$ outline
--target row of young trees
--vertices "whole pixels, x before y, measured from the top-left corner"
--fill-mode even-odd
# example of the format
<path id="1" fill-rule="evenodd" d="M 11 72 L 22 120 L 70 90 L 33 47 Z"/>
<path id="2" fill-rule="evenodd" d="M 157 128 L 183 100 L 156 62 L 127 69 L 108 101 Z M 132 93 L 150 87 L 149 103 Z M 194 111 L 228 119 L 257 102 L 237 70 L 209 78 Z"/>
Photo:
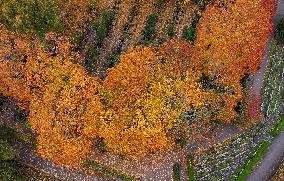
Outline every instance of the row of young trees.
<path id="1" fill-rule="evenodd" d="M 197 38 L 194 46 L 184 41 L 168 41 L 161 46 L 149 47 L 140 46 L 131 49 L 120 57 L 120 63 L 115 67 L 110 69 L 105 80 L 101 80 L 87 74 L 84 68 L 74 63 L 81 58 L 77 52 L 73 52 L 70 38 L 52 33 L 45 34 L 45 40 L 22 38 L 16 33 L 1 25 L 0 38 L 0 92 L 7 96 L 13 97 L 19 101 L 19 106 L 29 111 L 29 121 L 33 129 L 38 135 L 38 150 L 41 155 L 61 164 L 77 165 L 83 161 L 91 151 L 94 140 L 99 139 L 105 143 L 106 149 L 117 154 L 133 157 L 139 157 L 165 149 L 170 149 L 181 136 L 191 135 L 186 126 L 192 122 L 209 123 L 214 120 L 218 120 L 228 123 L 235 119 L 237 114 L 234 108 L 242 101 L 242 88 L 240 82 L 244 75 L 254 72 L 260 64 L 265 44 L 272 27 L 271 18 L 275 9 L 275 0 L 238 0 L 234 1 L 226 0 L 218 0 L 207 7 L 197 27 Z M 184 118 L 183 112 L 190 112 L 197 116 L 191 120 Z"/>

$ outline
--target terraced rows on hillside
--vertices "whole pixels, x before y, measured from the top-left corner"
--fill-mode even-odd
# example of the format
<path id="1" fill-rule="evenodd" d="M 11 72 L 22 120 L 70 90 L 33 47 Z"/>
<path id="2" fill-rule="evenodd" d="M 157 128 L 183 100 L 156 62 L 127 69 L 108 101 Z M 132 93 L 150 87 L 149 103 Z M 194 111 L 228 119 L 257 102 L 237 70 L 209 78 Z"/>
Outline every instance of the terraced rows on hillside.
<path id="1" fill-rule="evenodd" d="M 91 25 L 89 30 L 83 35 L 84 41 L 83 49 L 86 55 L 91 48 L 95 49 L 96 55 L 97 56 L 91 57 L 87 55 L 85 62 L 89 61 L 85 64 L 91 63 L 90 62 L 96 66 L 95 73 L 102 72 L 104 75 L 106 60 L 110 57 L 118 56 L 122 53 L 127 51 L 128 48 L 135 45 L 152 43 L 156 44 L 161 43 L 167 39 L 175 38 L 176 39 L 183 39 L 183 32 L 186 27 L 190 27 L 200 5 L 193 3 L 185 5 L 179 1 L 152 0 L 152 2 L 146 2 L 135 0 L 128 0 L 124 1 L 118 0 L 114 0 L 104 4 L 104 6 L 100 8 L 100 13 L 98 13 L 98 18 L 99 20 L 104 18 L 104 12 L 110 12 L 112 15 L 111 21 L 106 36 L 101 39 L 99 38 L 93 25 Z M 148 39 L 146 31 L 147 23 L 150 23 L 150 39 Z"/>
<path id="2" fill-rule="evenodd" d="M 262 89 L 262 102 L 261 109 L 264 114 L 264 121 L 261 123 L 255 126 L 246 132 L 235 136 L 219 145 L 214 146 L 210 152 L 195 156 L 193 167 L 197 170 L 196 180 L 235 180 L 243 167 L 249 160 L 250 156 L 254 155 L 256 149 L 265 141 L 271 142 L 273 138 L 270 133 L 272 127 L 276 124 L 279 119 L 280 113 L 283 109 L 284 95 L 284 47 L 276 44 L 276 42 L 273 38 L 269 52 L 268 65 L 265 72 L 263 88 Z"/>

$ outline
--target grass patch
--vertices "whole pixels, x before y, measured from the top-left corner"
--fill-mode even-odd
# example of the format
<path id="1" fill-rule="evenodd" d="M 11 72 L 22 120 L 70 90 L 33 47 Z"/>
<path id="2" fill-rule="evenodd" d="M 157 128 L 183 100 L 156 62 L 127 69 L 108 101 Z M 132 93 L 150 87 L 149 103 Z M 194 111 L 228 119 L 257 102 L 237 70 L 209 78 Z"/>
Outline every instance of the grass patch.
<path id="1" fill-rule="evenodd" d="M 90 160 L 88 160 L 84 162 L 83 166 L 86 168 L 90 169 L 94 169 L 96 171 L 103 173 L 107 175 L 111 175 L 110 176 L 118 178 L 125 181 L 134 181 L 139 180 L 131 176 L 129 176 L 125 174 L 111 168 L 104 167 L 94 161 Z"/>
<path id="2" fill-rule="evenodd" d="M 282 117 L 280 121 L 279 121 L 271 132 L 271 135 L 275 137 L 276 137 L 281 133 L 284 128 L 284 117 Z"/>
<path id="3" fill-rule="evenodd" d="M 173 166 L 173 181 L 180 181 L 181 180 L 180 177 L 180 164 L 179 163 L 175 163 Z"/>
<path id="4" fill-rule="evenodd" d="M 262 158 L 266 152 L 270 145 L 270 143 L 266 141 L 265 141 L 260 145 L 262 146 L 259 146 L 254 155 L 253 154 L 249 161 L 240 172 L 238 175 L 236 180 L 239 181 L 243 181 L 253 170 L 257 164 Z"/>
<path id="5" fill-rule="evenodd" d="M 193 162 L 193 158 L 189 156 L 188 156 L 186 160 L 187 167 L 188 173 L 188 181 L 195 181 L 196 180 L 195 177 L 195 173 L 196 173 L 193 167 L 192 160 Z"/>

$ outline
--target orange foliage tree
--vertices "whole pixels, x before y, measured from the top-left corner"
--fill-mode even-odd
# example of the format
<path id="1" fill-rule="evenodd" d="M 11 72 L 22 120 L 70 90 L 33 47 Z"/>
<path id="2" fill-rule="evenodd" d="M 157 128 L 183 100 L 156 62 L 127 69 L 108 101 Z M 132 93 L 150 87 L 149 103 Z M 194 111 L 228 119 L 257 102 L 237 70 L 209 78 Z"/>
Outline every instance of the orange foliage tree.
<path id="1" fill-rule="evenodd" d="M 238 102 L 242 100 L 242 89 L 240 83 L 245 74 L 250 74 L 257 70 L 262 61 L 263 51 L 269 35 L 272 29 L 272 16 L 275 9 L 275 0 L 270 0 L 266 1 L 262 0 L 256 1 L 238 0 L 234 1 L 226 0 L 217 0 L 208 6 L 203 14 L 200 22 L 197 27 L 197 32 L 196 47 L 198 54 L 198 58 L 203 62 L 204 72 L 207 77 L 214 83 L 221 86 L 229 88 L 233 92 L 230 94 L 227 93 L 222 96 L 223 101 L 222 110 L 220 116 L 224 118 L 227 117 L 227 122 L 229 122 L 235 118 L 236 114 L 234 108 Z"/>
<path id="2" fill-rule="evenodd" d="M 76 53 L 72 52 L 69 38 L 49 33 L 45 37 L 48 42 L 54 42 L 51 52 L 45 50 L 39 40 L 26 40 L 7 30 L 1 24 L 0 39 L 1 48 L 0 55 L 0 92 L 7 96 L 12 96 L 18 99 L 24 107 L 30 109 L 29 120 L 33 129 L 38 135 L 38 151 L 45 157 L 50 158 L 56 162 L 71 165 L 76 165 L 83 161 L 91 150 L 92 142 L 96 137 L 102 138 L 106 144 L 107 149 L 115 153 L 135 157 L 169 148 L 174 144 L 175 138 L 172 130 L 183 132 L 186 127 L 183 119 L 182 114 L 190 109 L 194 111 L 200 124 L 214 120 L 220 120 L 224 122 L 230 122 L 237 116 L 234 108 L 242 99 L 242 88 L 239 82 L 244 75 L 254 72 L 258 67 L 261 61 L 264 46 L 271 28 L 271 18 L 274 8 L 275 0 L 236 0 L 235 2 L 227 0 L 218 0 L 208 6 L 202 16 L 197 32 L 197 39 L 194 47 L 187 42 L 179 41 L 169 41 L 158 47 L 139 47 L 130 49 L 127 53 L 121 56 L 121 62 L 115 67 L 110 69 L 105 80 L 100 84 L 98 79 L 87 75 L 84 69 L 75 63 L 80 56 Z"/>
<path id="3" fill-rule="evenodd" d="M 187 110 L 190 105 L 195 109 L 200 109 L 204 104 L 209 93 L 202 90 L 202 84 L 197 82 L 201 75 L 201 64 L 192 60 L 194 49 L 188 42 L 170 41 L 160 47 L 139 47 L 132 49 L 127 53 L 122 56 L 120 64 L 110 70 L 103 84 L 104 87 L 103 94 L 107 110 L 106 109 L 105 121 L 101 129 L 100 134 L 104 139 L 108 148 L 117 153 L 130 156 L 143 156 L 147 153 L 155 152 L 166 148 L 170 148 L 175 140 L 172 134 L 172 130 L 182 131 L 184 127 L 179 130 L 175 128 L 184 125 L 180 115 Z"/>

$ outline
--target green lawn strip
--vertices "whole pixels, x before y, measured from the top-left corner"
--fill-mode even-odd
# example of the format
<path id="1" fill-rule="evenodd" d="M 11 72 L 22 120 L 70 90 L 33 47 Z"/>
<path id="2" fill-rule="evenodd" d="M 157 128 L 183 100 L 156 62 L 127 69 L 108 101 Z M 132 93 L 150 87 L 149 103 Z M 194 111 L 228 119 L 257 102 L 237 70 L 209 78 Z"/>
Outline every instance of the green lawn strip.
<path id="1" fill-rule="evenodd" d="M 176 181 L 180 181 L 181 180 L 180 176 L 181 178 L 180 173 L 180 164 L 179 163 L 175 163 L 173 166 L 173 180 Z"/>
<path id="2" fill-rule="evenodd" d="M 193 165 L 192 161 L 193 163 L 193 158 L 190 156 L 188 156 L 186 160 L 187 169 L 188 173 L 188 181 L 195 181 L 196 179 L 196 172 L 194 168 L 193 169 Z"/>
<path id="3" fill-rule="evenodd" d="M 115 177 L 121 179 L 125 181 L 135 181 L 140 180 L 136 178 L 125 174 L 121 172 L 108 167 L 105 167 L 96 162 L 92 160 L 88 160 L 84 162 L 83 166 L 88 169 L 94 169 L 94 170 L 110 176 Z"/>
<path id="4" fill-rule="evenodd" d="M 256 150 L 251 156 L 246 164 L 237 175 L 237 181 L 244 181 L 247 176 L 253 171 L 255 167 L 258 163 L 261 160 L 268 149 L 270 145 L 271 144 L 267 141 L 264 141 Z"/>
<path id="5" fill-rule="evenodd" d="M 271 134 L 272 136 L 276 137 L 281 133 L 284 128 L 284 117 L 282 117 L 280 121 L 275 125 L 274 129 L 272 129 Z"/>

